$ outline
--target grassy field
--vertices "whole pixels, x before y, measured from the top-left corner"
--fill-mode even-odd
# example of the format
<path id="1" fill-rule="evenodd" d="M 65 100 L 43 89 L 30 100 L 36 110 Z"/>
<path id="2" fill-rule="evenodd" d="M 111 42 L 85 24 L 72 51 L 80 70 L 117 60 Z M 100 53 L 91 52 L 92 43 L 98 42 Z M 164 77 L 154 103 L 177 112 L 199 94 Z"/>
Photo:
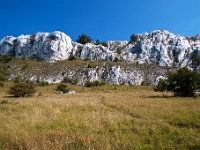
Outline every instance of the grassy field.
<path id="1" fill-rule="evenodd" d="M 170 97 L 171 93 L 166 93 L 167 98 L 163 98 L 161 93 L 155 93 L 150 87 L 134 86 L 122 86 L 106 85 L 101 87 L 89 88 L 78 86 L 70 86 L 71 90 L 75 90 L 77 94 L 56 94 L 55 89 L 57 85 L 51 85 L 37 88 L 37 92 L 33 97 L 23 98 L 14 98 L 9 96 L 6 92 L 13 83 L 5 83 L 5 87 L 0 87 L 0 149 L 5 150 L 30 150 L 41 150 L 90 149 L 108 150 L 137 149 L 178 149 L 182 150 L 187 149 L 200 149 L 200 97 L 196 98 L 180 98 Z"/>

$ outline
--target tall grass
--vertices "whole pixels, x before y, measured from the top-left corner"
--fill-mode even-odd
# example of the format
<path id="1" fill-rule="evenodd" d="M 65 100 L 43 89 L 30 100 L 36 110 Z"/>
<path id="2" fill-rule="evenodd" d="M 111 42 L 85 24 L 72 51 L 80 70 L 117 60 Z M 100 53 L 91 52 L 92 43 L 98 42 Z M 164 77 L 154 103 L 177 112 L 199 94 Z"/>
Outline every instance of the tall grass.
<path id="1" fill-rule="evenodd" d="M 51 85 L 43 87 L 38 87 L 38 91 L 32 98 L 15 98 L 9 97 L 6 92 L 12 84 L 6 82 L 4 87 L 0 89 L 0 122 L 0 149 L 4 150 L 9 149 L 37 149 L 45 150 L 50 149 L 54 150 L 67 149 L 101 149 L 103 150 L 118 149 L 200 149 L 200 98 L 178 98 L 170 97 L 171 93 L 166 93 L 167 98 L 162 98 L 162 93 L 155 93 L 150 87 L 128 86 L 121 86 L 107 85 L 99 87 L 88 88 L 79 86 L 71 86 L 70 89 L 78 92 L 74 95 L 64 94 L 56 94 L 55 89 L 57 85 Z"/>

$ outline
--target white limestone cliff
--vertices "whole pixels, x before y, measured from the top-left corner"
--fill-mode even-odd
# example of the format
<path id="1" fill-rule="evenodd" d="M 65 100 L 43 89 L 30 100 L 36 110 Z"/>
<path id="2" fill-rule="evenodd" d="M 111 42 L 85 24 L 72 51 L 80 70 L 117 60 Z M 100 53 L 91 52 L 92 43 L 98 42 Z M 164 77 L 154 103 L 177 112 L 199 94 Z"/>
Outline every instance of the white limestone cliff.
<path id="1" fill-rule="evenodd" d="M 82 59 L 93 60 L 103 60 L 114 61 L 115 59 L 126 62 L 131 63 L 137 63 L 142 64 L 146 63 L 151 64 L 156 64 L 160 66 L 176 66 L 180 67 L 189 66 L 189 68 L 191 63 L 190 54 L 196 50 L 200 55 L 200 36 L 199 34 L 193 37 L 186 37 L 179 35 L 177 35 L 165 30 L 157 30 L 150 33 L 137 34 L 137 38 L 138 37 L 136 42 L 130 43 L 127 41 L 108 41 L 108 48 L 101 45 L 96 45 L 93 43 L 88 43 L 83 45 L 77 42 L 73 42 L 69 36 L 62 32 L 56 31 L 52 33 L 44 33 L 40 32 L 35 34 L 29 35 L 22 35 L 16 38 L 11 36 L 7 36 L 0 41 L 0 54 L 5 55 L 14 55 L 18 58 L 22 58 L 27 57 L 46 61 L 51 62 L 68 59 L 71 56 L 75 56 Z"/>

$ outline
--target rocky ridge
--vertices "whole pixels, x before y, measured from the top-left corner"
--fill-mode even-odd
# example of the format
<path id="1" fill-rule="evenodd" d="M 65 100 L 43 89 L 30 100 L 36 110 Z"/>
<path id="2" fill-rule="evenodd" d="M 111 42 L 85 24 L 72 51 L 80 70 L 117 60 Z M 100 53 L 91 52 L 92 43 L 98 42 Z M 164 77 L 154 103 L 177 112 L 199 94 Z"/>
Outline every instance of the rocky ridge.
<path id="1" fill-rule="evenodd" d="M 62 32 L 56 31 L 52 33 L 44 33 L 40 32 L 32 35 L 20 35 L 19 37 L 7 36 L 0 41 L 0 54 L 5 55 L 13 55 L 17 58 L 28 58 L 50 62 L 54 62 L 61 60 L 65 60 L 73 56 L 85 60 L 95 60 L 108 61 L 112 62 L 116 60 L 125 64 L 128 64 L 131 66 L 113 65 L 108 66 L 104 65 L 98 65 L 92 68 L 88 67 L 76 67 L 69 69 L 69 67 L 64 67 L 60 70 L 54 71 L 50 74 L 40 74 L 39 76 L 33 73 L 29 74 L 16 72 L 15 74 L 11 73 L 9 77 L 10 80 L 19 75 L 24 78 L 34 81 L 38 80 L 53 83 L 61 82 L 65 77 L 73 78 L 78 80 L 77 84 L 84 85 L 86 81 L 105 81 L 111 84 L 141 85 L 146 79 L 150 80 L 152 84 L 155 84 L 158 79 L 166 74 L 170 70 L 164 69 L 158 69 L 158 68 L 149 70 L 148 67 L 142 70 L 132 66 L 130 64 L 151 64 L 159 66 L 167 66 L 186 67 L 191 68 L 191 53 L 196 52 L 200 55 L 200 34 L 192 37 L 186 37 L 174 34 L 164 30 L 157 30 L 150 33 L 137 34 L 137 41 L 131 43 L 127 41 L 108 41 L 108 47 L 105 47 L 100 44 L 96 45 L 93 43 L 82 44 L 72 41 L 70 37 Z"/>
<path id="2" fill-rule="evenodd" d="M 101 45 L 96 45 L 93 43 L 88 43 L 84 45 L 72 41 L 70 37 L 62 32 L 56 31 L 52 33 L 44 33 L 40 32 L 35 34 L 29 35 L 20 35 L 19 37 L 7 36 L 3 38 L 0 42 L 0 54 L 5 55 L 13 55 L 18 58 L 27 58 L 25 57 L 52 62 L 68 59 L 71 56 L 75 56 L 82 59 L 95 60 L 107 60 L 112 61 L 116 58 L 121 61 L 124 61 L 130 63 L 137 63 L 141 64 L 145 63 L 152 64 L 156 64 L 160 66 L 181 66 L 179 67 L 189 66 L 191 62 L 190 58 L 190 54 L 196 50 L 199 54 L 200 48 L 200 34 L 192 37 L 186 37 L 179 35 L 174 34 L 169 32 L 165 30 L 157 30 L 150 33 L 137 34 L 137 41 L 130 43 L 127 41 L 108 41 L 108 48 Z"/>

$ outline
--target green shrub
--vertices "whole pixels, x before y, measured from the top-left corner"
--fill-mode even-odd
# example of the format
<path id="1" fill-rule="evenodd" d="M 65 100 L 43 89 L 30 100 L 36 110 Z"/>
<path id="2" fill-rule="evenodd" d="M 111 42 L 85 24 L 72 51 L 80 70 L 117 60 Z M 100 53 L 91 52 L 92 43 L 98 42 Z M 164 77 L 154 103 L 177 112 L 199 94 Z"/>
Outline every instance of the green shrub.
<path id="1" fill-rule="evenodd" d="M 85 86 L 88 87 L 93 87 L 102 86 L 106 84 L 104 81 L 96 81 L 90 82 L 92 81 L 86 81 Z"/>
<path id="2" fill-rule="evenodd" d="M 1 55 L 0 53 L 0 61 L 4 62 L 2 63 L 7 63 L 11 61 L 13 58 L 13 56 L 7 55 Z"/>
<path id="3" fill-rule="evenodd" d="M 87 58 L 85 58 L 84 61 L 89 61 L 89 59 Z"/>
<path id="4" fill-rule="evenodd" d="M 70 90 L 69 89 L 66 84 L 59 84 L 56 89 L 56 91 L 63 91 L 61 92 L 66 93 Z"/>
<path id="5" fill-rule="evenodd" d="M 114 62 L 117 62 L 118 61 L 118 57 L 115 57 L 114 60 Z"/>
<path id="6" fill-rule="evenodd" d="M 71 61 L 76 60 L 76 57 L 72 55 L 70 56 L 69 56 L 68 60 Z"/>
<path id="7" fill-rule="evenodd" d="M 21 77 L 17 76 L 16 78 L 15 76 L 14 82 L 17 83 L 21 83 L 22 81 Z"/>
<path id="8" fill-rule="evenodd" d="M 0 74 L 0 81 L 5 81 L 6 79 L 6 75 L 2 74 Z"/>
<path id="9" fill-rule="evenodd" d="M 102 42 L 101 45 L 105 47 L 109 47 L 108 46 L 107 42 Z"/>
<path id="10" fill-rule="evenodd" d="M 68 83 L 74 85 L 76 85 L 78 83 L 78 79 L 74 79 L 69 77 L 65 77 L 62 82 L 64 83 Z"/>
<path id="11" fill-rule="evenodd" d="M 96 45 L 102 44 L 101 43 L 98 39 L 93 43 Z"/>
<path id="12" fill-rule="evenodd" d="M 131 43 L 136 42 L 138 38 L 137 35 L 133 34 L 130 36 L 130 41 L 129 42 Z"/>
<path id="13" fill-rule="evenodd" d="M 2 82 L 0 82 L 0 87 L 3 87 L 4 85 L 4 83 Z"/>
<path id="14" fill-rule="evenodd" d="M 38 85 L 41 86 L 45 86 L 49 85 L 49 83 L 45 81 L 41 82 L 39 82 Z"/>
<path id="15" fill-rule="evenodd" d="M 68 83 L 71 84 L 73 82 L 71 78 L 69 77 L 65 77 L 62 82 L 64 83 Z"/>
<path id="16" fill-rule="evenodd" d="M 15 97 L 21 97 L 32 96 L 36 91 L 35 86 L 34 84 L 26 83 L 17 83 L 13 86 L 12 86 L 8 92 L 9 94 L 14 96 Z"/>
<path id="17" fill-rule="evenodd" d="M 83 33 L 82 35 L 79 35 L 77 40 L 75 41 L 82 44 L 90 43 L 92 40 L 93 39 L 89 38 L 91 37 Z"/>
<path id="18" fill-rule="evenodd" d="M 30 45 L 33 46 L 34 42 L 34 41 L 36 34 L 32 34 L 30 37 Z"/>
<path id="19" fill-rule="evenodd" d="M 2 63 L 7 63 L 11 61 L 13 58 L 13 56 L 7 55 L 1 55 L 0 53 L 0 61 L 4 62 Z"/>

